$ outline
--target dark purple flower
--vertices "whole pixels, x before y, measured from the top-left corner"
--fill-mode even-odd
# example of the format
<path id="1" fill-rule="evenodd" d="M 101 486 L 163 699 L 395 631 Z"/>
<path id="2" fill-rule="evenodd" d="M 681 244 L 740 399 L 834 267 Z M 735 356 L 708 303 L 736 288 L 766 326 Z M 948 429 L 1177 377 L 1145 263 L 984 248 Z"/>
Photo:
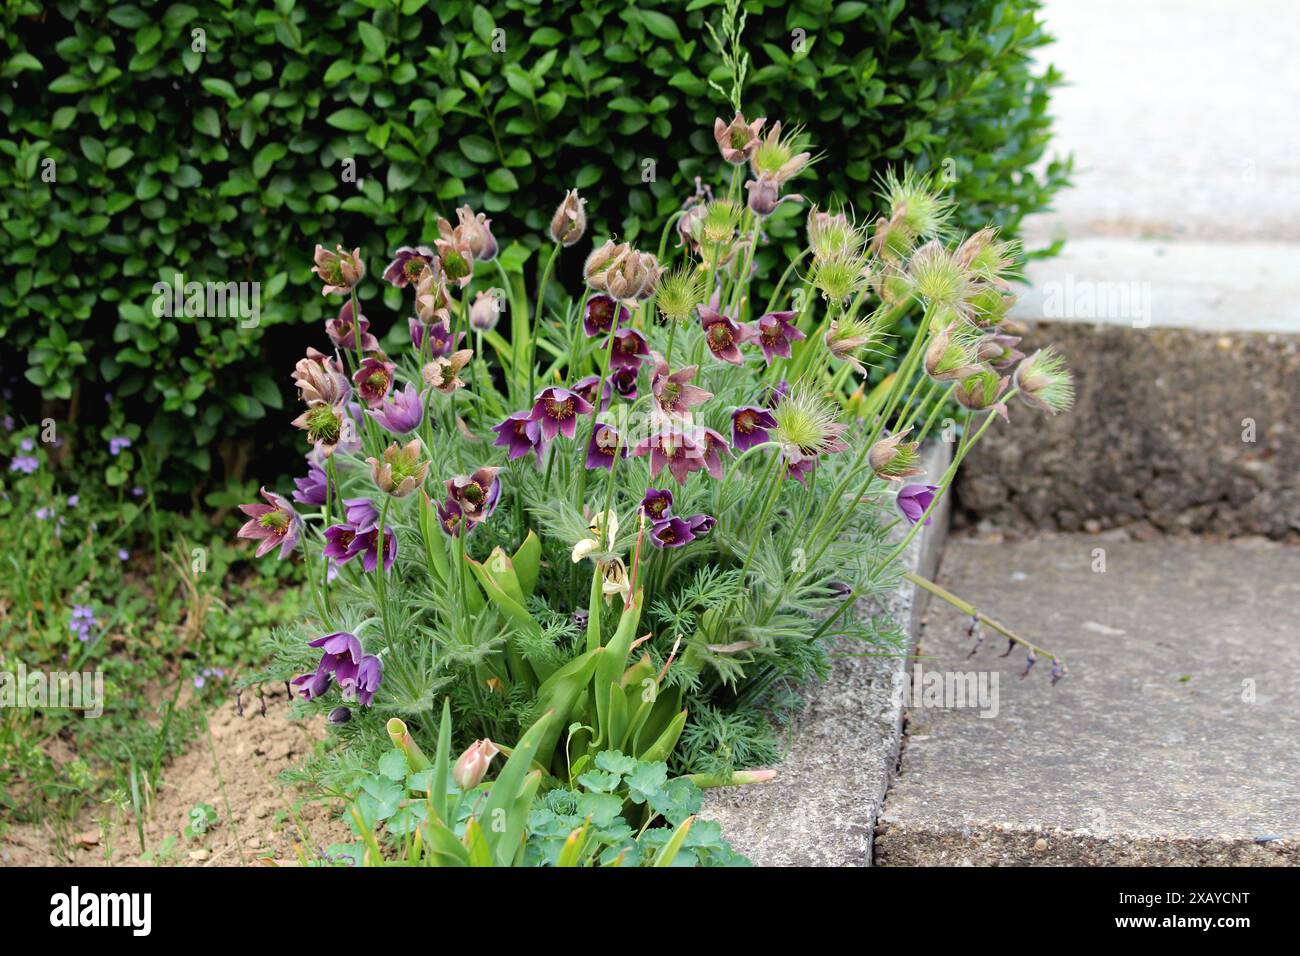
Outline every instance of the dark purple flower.
<path id="1" fill-rule="evenodd" d="M 542 439 L 541 426 L 534 418 L 530 410 L 511 413 L 503 422 L 491 428 L 499 435 L 493 445 L 508 448 L 508 460 L 514 460 L 532 451 L 540 463 L 544 443 Z"/>
<path id="2" fill-rule="evenodd" d="M 277 494 L 267 491 L 264 487 L 259 491 L 268 504 L 253 503 L 238 506 L 249 519 L 239 530 L 237 537 L 260 540 L 255 556 L 262 557 L 278 544 L 282 560 L 292 552 L 300 536 L 302 524 L 301 520 L 287 500 Z"/>
<path id="3" fill-rule="evenodd" d="M 741 326 L 726 314 L 706 305 L 701 305 L 698 309 L 706 343 L 712 355 L 717 359 L 737 365 L 743 364 L 743 358 L 738 345 L 753 336 L 753 331 Z"/>
<path id="4" fill-rule="evenodd" d="M 418 428 L 423 419 L 424 411 L 423 402 L 418 391 L 408 382 L 401 391 L 393 390 L 391 394 L 391 401 L 386 401 L 366 410 L 366 414 L 380 424 L 383 428 L 396 435 L 404 435 Z"/>
<path id="5" fill-rule="evenodd" d="M 768 440 L 768 429 L 776 428 L 776 421 L 769 411 L 755 406 L 744 406 L 736 409 L 732 414 L 732 446 L 738 452 L 745 451 Z"/>
<path id="6" fill-rule="evenodd" d="M 610 356 L 610 369 L 630 368 L 636 370 L 640 368 L 642 359 L 651 356 L 645 337 L 639 332 L 633 329 L 621 329 L 614 333 L 613 349 Z"/>
<path id="7" fill-rule="evenodd" d="M 581 379 L 572 386 L 572 391 L 580 395 L 589 403 L 594 405 L 596 400 L 596 392 L 601 383 L 598 375 L 591 375 Z M 599 411 L 603 412 L 608 409 L 612 396 L 612 382 L 607 379 L 604 383 Z"/>
<path id="8" fill-rule="evenodd" d="M 802 484 L 806 484 L 806 477 L 816 468 L 817 458 L 802 457 L 795 461 L 791 461 L 783 456 L 785 464 L 785 473 L 787 477 L 792 477 Z"/>
<path id="9" fill-rule="evenodd" d="M 639 368 L 623 367 L 611 372 L 611 380 L 613 387 L 623 398 L 629 401 L 635 401 L 638 396 L 637 381 Z"/>
<path id="10" fill-rule="evenodd" d="M 412 247 L 403 246 L 397 249 L 394 259 L 384 271 L 383 278 L 398 288 L 402 288 L 417 280 L 423 268 L 433 262 L 436 257 L 432 250 L 424 246 Z"/>
<path id="11" fill-rule="evenodd" d="M 353 554 L 361 554 L 363 569 L 367 572 L 375 571 L 379 562 L 379 529 L 375 528 L 367 532 L 358 533 L 352 544 Z M 397 554 L 397 542 L 391 527 L 385 526 L 383 538 L 383 567 L 385 572 L 391 569 Z"/>
<path id="12" fill-rule="evenodd" d="M 592 410 L 592 405 L 576 393 L 558 386 L 549 386 L 540 392 L 536 398 L 531 414 L 532 418 L 540 423 L 543 438 L 547 441 L 554 439 L 558 433 L 570 438 L 574 438 L 577 416 L 589 414 Z"/>
<path id="13" fill-rule="evenodd" d="M 627 458 L 627 448 L 616 429 L 608 425 L 598 424 L 593 431 L 586 455 L 586 468 L 591 469 L 612 469 L 616 452 L 620 458 Z"/>
<path id="14" fill-rule="evenodd" d="M 428 337 L 427 355 L 432 358 L 445 357 L 453 353 L 455 345 L 451 331 L 445 323 L 441 322 L 425 325 L 416 318 L 410 317 L 407 322 L 413 346 L 417 352 Z M 456 333 L 455 342 L 459 342 L 464 333 Z"/>
<path id="15" fill-rule="evenodd" d="M 721 459 L 721 452 L 730 450 L 727 442 L 720 434 L 713 430 L 705 427 L 699 427 L 694 430 L 692 437 L 698 449 L 703 466 L 711 477 L 720 480 L 723 476 L 723 467 Z"/>
<path id="16" fill-rule="evenodd" d="M 388 393 L 393 381 L 393 373 L 395 366 L 382 357 L 372 355 L 363 360 L 360 367 L 353 377 L 358 395 L 371 409 L 381 404 Z"/>
<path id="17" fill-rule="evenodd" d="M 448 502 L 454 502 L 463 518 L 472 525 L 487 519 L 494 511 L 500 496 L 501 484 L 498 474 L 500 468 L 484 466 L 468 476 L 457 476 L 445 482 Z"/>
<path id="18" fill-rule="evenodd" d="M 291 683 L 299 688 L 302 697 L 307 700 L 312 700 L 321 696 L 327 691 L 330 683 L 330 672 L 326 667 L 326 663 L 323 658 L 315 672 L 302 675 L 293 679 Z"/>
<path id="19" fill-rule="evenodd" d="M 382 661 L 374 655 L 365 655 L 361 659 L 354 671 L 346 676 L 337 675 L 342 695 L 345 700 L 355 700 L 363 706 L 370 706 L 374 696 L 382 681 L 383 669 Z"/>
<path id="20" fill-rule="evenodd" d="M 130 438 L 125 436 L 119 436 L 110 438 L 109 445 L 110 454 L 115 457 L 119 455 L 122 450 L 131 446 L 132 442 Z"/>
<path id="21" fill-rule="evenodd" d="M 712 397 L 712 393 L 689 383 L 698 372 L 698 366 L 688 366 L 671 373 L 665 358 L 657 353 L 652 353 L 656 366 L 652 379 L 652 392 L 659 409 L 664 415 L 689 421 L 692 414 L 689 410 Z"/>
<path id="22" fill-rule="evenodd" d="M 332 709 L 327 716 L 327 721 L 334 725 L 340 725 L 345 724 L 350 721 L 352 715 L 350 708 L 343 706 L 339 706 Z"/>
<path id="23" fill-rule="evenodd" d="M 653 521 L 659 520 L 670 516 L 673 502 L 673 493 L 669 490 L 652 487 L 647 489 L 640 506 L 647 517 Z"/>
<path id="24" fill-rule="evenodd" d="M 466 529 L 467 524 L 464 519 L 460 506 L 453 500 L 448 500 L 444 503 L 436 504 L 440 524 L 444 532 L 450 536 L 457 537 Z"/>
<path id="25" fill-rule="evenodd" d="M 588 299 L 583 322 L 584 330 L 589 337 L 595 337 L 609 333 L 611 326 L 621 327 L 629 320 L 629 311 L 610 295 L 598 294 Z"/>
<path id="26" fill-rule="evenodd" d="M 921 519 L 934 500 L 939 486 L 910 484 L 904 486 L 898 493 L 896 502 L 900 511 L 910 524 L 914 524 Z M 925 525 L 929 525 L 933 518 L 926 518 Z"/>
<path id="27" fill-rule="evenodd" d="M 696 538 L 689 520 L 678 517 L 670 517 L 654 522 L 650 536 L 652 543 L 659 547 L 675 548 L 683 546 Z"/>
<path id="28" fill-rule="evenodd" d="M 342 666 L 345 673 L 351 674 L 363 656 L 362 646 L 357 638 L 349 632 L 336 632 L 308 642 L 308 646 L 322 649 L 323 653 L 321 667 L 331 673 L 337 673 Z"/>
<path id="29" fill-rule="evenodd" d="M 358 532 L 351 526 L 344 523 L 327 527 L 324 532 L 325 544 L 323 554 L 339 564 L 344 564 L 358 553 L 352 548 Z"/>
<path id="30" fill-rule="evenodd" d="M 373 530 L 377 528 L 380 516 L 378 511 L 371 499 L 365 498 L 344 499 L 345 514 L 347 522 L 357 533 L 361 533 Z"/>
<path id="31" fill-rule="evenodd" d="M 752 339 L 758 341 L 768 365 L 773 361 L 774 356 L 787 358 L 791 357 L 791 342 L 805 339 L 805 334 L 791 324 L 790 320 L 798 314 L 793 311 L 779 311 L 765 314 L 756 321 Z"/>
<path id="32" fill-rule="evenodd" d="M 326 505 L 329 485 L 326 471 L 313 456 L 308 456 L 309 471 L 306 477 L 293 479 L 296 489 L 291 496 L 295 502 L 306 505 L 321 506 Z"/>
<path id="33" fill-rule="evenodd" d="M 704 461 L 698 445 L 682 430 L 669 428 L 656 433 L 642 440 L 632 451 L 633 457 L 651 453 L 651 477 L 657 476 L 666 465 L 679 486 L 684 484 L 689 474 L 704 468 Z"/>
<path id="34" fill-rule="evenodd" d="M 359 325 L 361 337 L 361 351 L 366 352 L 378 350 L 378 343 L 375 337 L 368 332 L 369 321 L 363 314 L 354 325 L 351 297 L 342 306 L 336 319 L 328 320 L 326 324 L 326 332 L 331 341 L 336 347 L 349 350 L 356 350 L 355 325 Z"/>
<path id="35" fill-rule="evenodd" d="M 707 534 L 713 530 L 717 523 L 714 517 L 704 514 L 697 514 L 686 519 L 690 526 L 692 533 L 697 537 Z"/>

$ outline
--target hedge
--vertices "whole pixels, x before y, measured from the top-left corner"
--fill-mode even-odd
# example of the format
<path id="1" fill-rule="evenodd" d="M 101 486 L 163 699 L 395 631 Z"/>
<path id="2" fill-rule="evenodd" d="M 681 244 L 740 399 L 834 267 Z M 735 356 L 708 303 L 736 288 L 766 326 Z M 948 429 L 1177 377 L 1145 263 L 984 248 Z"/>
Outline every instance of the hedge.
<path id="1" fill-rule="evenodd" d="M 704 27 L 722 14 L 717 0 L 546 0 L 441 0 L 364 0 L 334 4 L 219 2 L 110 4 L 93 0 L 19 1 L 5 7 L 0 196 L 6 282 L 0 290 L 0 334 L 19 412 L 92 422 L 109 392 L 142 427 L 172 491 L 240 476 L 250 443 L 285 432 L 292 387 L 281 373 L 305 342 L 299 324 L 321 321 L 328 308 L 308 270 L 315 242 L 360 244 L 376 279 L 394 246 L 431 239 L 436 219 L 464 201 L 492 216 L 498 236 L 535 244 L 564 189 L 577 185 L 589 199 L 594 230 L 633 239 L 653 232 L 693 189 L 693 177 L 712 150 L 711 123 L 728 108 L 707 82 L 723 68 Z M 805 192 L 839 192 L 869 210 L 872 183 L 890 163 L 945 171 L 973 227 L 992 219 L 1014 232 L 1022 215 L 1043 207 L 1068 175 L 1068 161 L 1043 161 L 1051 130 L 1046 106 L 1058 75 L 1031 60 L 1047 39 L 1038 20 L 1038 0 L 747 0 L 748 112 L 802 124 L 825 154 Z M 154 286 L 178 276 L 204 283 L 260 282 L 261 315 L 255 327 L 234 317 L 156 316 Z M 372 280 L 364 286 L 372 316 L 392 315 L 398 292 Z"/>

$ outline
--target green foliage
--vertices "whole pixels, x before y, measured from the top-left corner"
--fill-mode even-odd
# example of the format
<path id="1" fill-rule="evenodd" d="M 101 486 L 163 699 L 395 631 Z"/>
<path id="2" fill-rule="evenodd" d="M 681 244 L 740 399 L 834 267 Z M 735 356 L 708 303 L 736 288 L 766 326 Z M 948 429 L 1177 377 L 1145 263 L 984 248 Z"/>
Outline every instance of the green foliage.
<path id="1" fill-rule="evenodd" d="M 506 234 L 537 237 L 565 189 L 576 185 L 591 201 L 594 231 L 630 239 L 654 235 L 702 175 L 712 182 L 712 117 L 725 114 L 740 65 L 714 41 L 727 36 L 721 2 L 464 0 L 324 4 L 223 2 L 18 1 L 4 6 L 0 154 L 0 259 L 10 280 L 0 288 L 0 340 L 20 355 L 28 392 L 74 405 L 108 390 L 129 404 L 161 464 L 161 486 L 182 491 L 224 469 L 242 478 L 240 443 L 268 433 L 287 401 L 282 373 L 299 344 L 283 327 L 329 317 L 308 270 L 314 243 L 354 237 L 375 272 L 397 246 L 432 240 L 436 219 L 464 201 L 488 213 Z M 749 110 L 801 124 L 824 151 L 815 191 L 863 208 L 869 184 L 894 163 L 940 172 L 960 202 L 964 226 L 1001 223 L 1012 236 L 1022 215 L 1046 204 L 1069 170 L 1059 162 L 1034 173 L 1049 138 L 1047 104 L 1058 75 L 1034 69 L 1030 57 L 1048 40 L 1037 21 L 1037 0 L 749 0 L 745 30 L 744 103 Z M 255 328 L 228 314 L 158 316 L 153 285 L 179 276 L 202 283 L 260 282 L 260 318 Z M 772 230 L 788 247 L 795 227 L 787 221 Z M 385 287 L 383 305 L 395 309 L 399 291 Z"/>

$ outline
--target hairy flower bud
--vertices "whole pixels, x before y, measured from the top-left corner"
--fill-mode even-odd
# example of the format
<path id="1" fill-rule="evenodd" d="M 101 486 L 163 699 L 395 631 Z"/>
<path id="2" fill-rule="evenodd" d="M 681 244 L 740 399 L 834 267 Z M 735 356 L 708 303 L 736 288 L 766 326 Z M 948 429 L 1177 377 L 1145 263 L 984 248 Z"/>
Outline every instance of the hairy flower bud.
<path id="1" fill-rule="evenodd" d="M 379 489 L 396 497 L 405 497 L 423 484 L 429 469 L 429 461 L 420 459 L 422 447 L 419 439 L 413 439 L 403 447 L 394 442 L 384 449 L 381 460 L 372 457 L 367 459 L 374 482 Z"/>
<path id="2" fill-rule="evenodd" d="M 576 189 L 571 189 L 566 194 L 551 220 L 549 231 L 552 241 L 566 247 L 574 244 L 580 240 L 585 233 L 587 226 L 587 220 L 585 210 L 585 200 L 580 197 Z"/>
<path id="3" fill-rule="evenodd" d="M 924 469 L 918 467 L 919 457 L 917 450 L 917 443 L 904 443 L 903 440 L 912 429 L 908 428 L 902 432 L 879 440 L 871 448 L 868 454 L 868 463 L 878 477 L 891 481 L 897 481 L 924 473 Z"/>
<path id="4" fill-rule="evenodd" d="M 1014 384 L 1019 390 L 1019 395 L 1026 404 L 1052 415 L 1068 409 L 1073 404 L 1074 392 L 1073 378 L 1061 357 L 1053 347 L 1049 346 L 1036 352 L 1021 362 L 1014 373 Z"/>

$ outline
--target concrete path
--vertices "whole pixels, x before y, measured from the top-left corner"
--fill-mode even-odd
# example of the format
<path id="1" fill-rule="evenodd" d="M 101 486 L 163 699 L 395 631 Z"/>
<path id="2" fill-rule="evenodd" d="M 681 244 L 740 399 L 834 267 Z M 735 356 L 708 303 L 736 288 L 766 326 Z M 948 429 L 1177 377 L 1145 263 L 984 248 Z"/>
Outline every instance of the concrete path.
<path id="1" fill-rule="evenodd" d="M 1065 657 L 1070 673 L 1053 688 L 1048 680 L 1052 661 L 1040 659 L 1024 680 L 1025 651 L 1002 657 L 1008 642 L 991 632 L 974 658 L 965 618 L 946 604 L 932 599 L 920 643 L 921 674 L 983 673 L 989 696 L 978 707 L 954 708 L 954 699 L 912 699 L 901 773 L 890 792 L 877 830 L 876 855 L 880 864 L 1300 863 L 1300 548 L 1255 540 L 1215 543 L 1173 538 L 1139 542 L 1092 535 L 1042 535 L 1017 542 L 950 540 L 938 581 L 1027 638 Z"/>

